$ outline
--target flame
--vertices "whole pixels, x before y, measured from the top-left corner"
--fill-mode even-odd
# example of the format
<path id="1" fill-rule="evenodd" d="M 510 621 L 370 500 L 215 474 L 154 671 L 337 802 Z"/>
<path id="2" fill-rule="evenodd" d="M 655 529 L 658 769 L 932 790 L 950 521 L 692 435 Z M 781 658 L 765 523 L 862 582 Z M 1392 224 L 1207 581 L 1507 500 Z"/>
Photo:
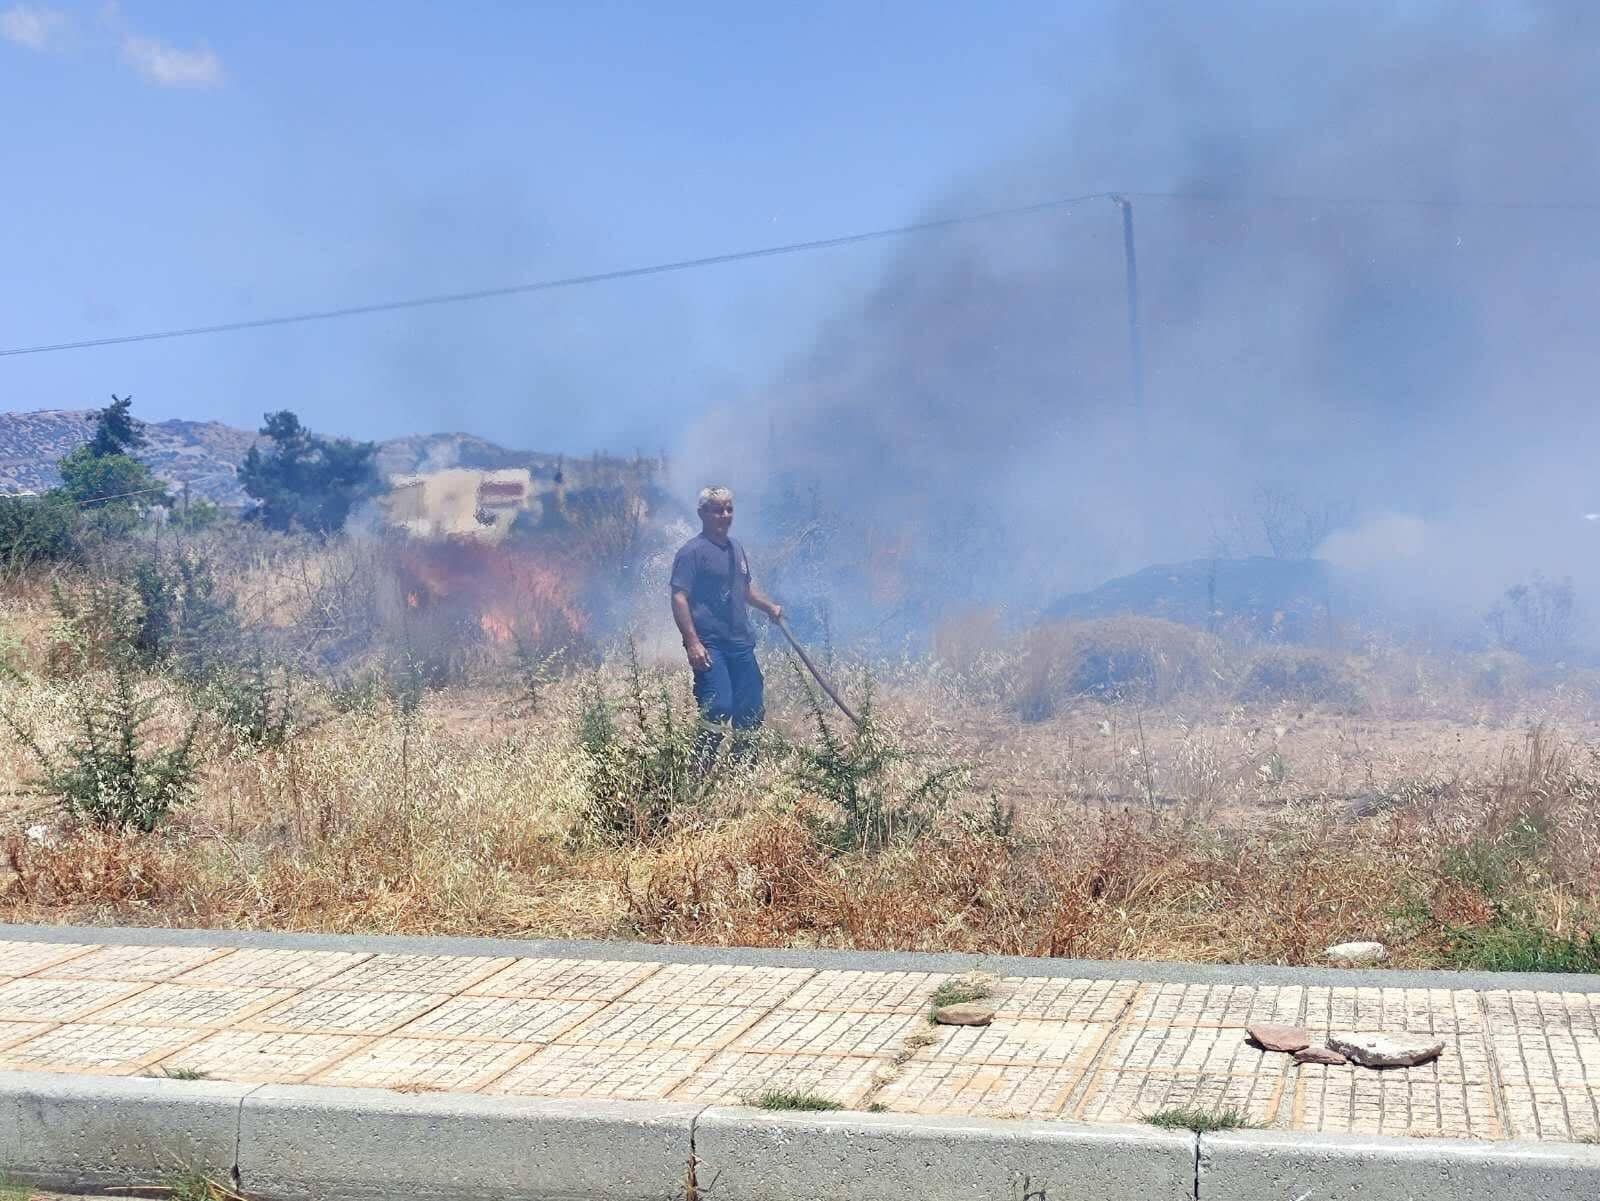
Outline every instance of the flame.
<path id="1" fill-rule="evenodd" d="M 391 547 L 391 565 L 406 592 L 406 602 L 409 608 L 474 627 L 493 644 L 524 642 L 536 646 L 566 645 L 582 638 L 588 621 L 575 598 L 586 577 L 580 566 L 525 546 L 494 545 L 469 539 L 403 542 Z"/>

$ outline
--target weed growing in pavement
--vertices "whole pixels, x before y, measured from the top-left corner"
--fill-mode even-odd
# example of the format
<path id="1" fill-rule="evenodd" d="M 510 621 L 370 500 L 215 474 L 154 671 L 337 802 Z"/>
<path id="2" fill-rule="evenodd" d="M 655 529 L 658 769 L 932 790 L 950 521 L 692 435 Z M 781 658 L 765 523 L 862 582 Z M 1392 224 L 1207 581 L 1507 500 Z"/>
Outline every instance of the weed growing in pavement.
<path id="1" fill-rule="evenodd" d="M 1146 1123 L 1159 1128 L 1187 1130 L 1199 1133 L 1217 1132 L 1232 1129 L 1250 1128 L 1255 1125 L 1244 1110 L 1233 1106 L 1224 1106 L 1208 1110 L 1197 1106 L 1177 1106 L 1163 1109 L 1145 1117 Z"/>
<path id="2" fill-rule="evenodd" d="M 836 1110 L 842 1108 L 837 1102 L 814 1092 L 781 1088 L 768 1088 L 751 1100 L 754 1107 L 766 1110 L 779 1110 L 816 1112 Z"/>
<path id="3" fill-rule="evenodd" d="M 182 1081 L 193 1081 L 207 1079 L 209 1074 L 198 1069 L 183 1067 L 163 1068 L 157 1068 L 160 1076 L 167 1079 Z"/>
<path id="4" fill-rule="evenodd" d="M 967 977 L 950 979 L 940 984 L 931 994 L 928 1021 L 933 1024 L 937 1012 L 947 1006 L 970 1003 L 987 998 L 992 995 L 992 987 L 984 980 Z"/>
<path id="5" fill-rule="evenodd" d="M 185 1168 L 173 1174 L 165 1187 L 170 1201 L 228 1201 L 238 1195 L 217 1184 L 203 1172 L 192 1168 Z"/>

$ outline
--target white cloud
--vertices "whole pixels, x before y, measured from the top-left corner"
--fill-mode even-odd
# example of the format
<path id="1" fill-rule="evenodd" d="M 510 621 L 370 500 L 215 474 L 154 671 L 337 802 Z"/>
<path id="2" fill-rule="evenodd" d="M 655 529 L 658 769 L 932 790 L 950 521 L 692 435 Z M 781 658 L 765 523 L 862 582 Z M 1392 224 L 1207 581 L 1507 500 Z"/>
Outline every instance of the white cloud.
<path id="1" fill-rule="evenodd" d="M 222 81 L 222 63 L 210 49 L 182 50 L 164 44 L 156 39 L 128 33 L 123 40 L 123 56 L 130 65 L 149 81 L 161 86 L 205 88 L 219 85 Z"/>
<path id="2" fill-rule="evenodd" d="M 18 3 L 0 12 L 0 37 L 31 50 L 44 50 L 66 22 L 65 14 L 55 10 Z"/>

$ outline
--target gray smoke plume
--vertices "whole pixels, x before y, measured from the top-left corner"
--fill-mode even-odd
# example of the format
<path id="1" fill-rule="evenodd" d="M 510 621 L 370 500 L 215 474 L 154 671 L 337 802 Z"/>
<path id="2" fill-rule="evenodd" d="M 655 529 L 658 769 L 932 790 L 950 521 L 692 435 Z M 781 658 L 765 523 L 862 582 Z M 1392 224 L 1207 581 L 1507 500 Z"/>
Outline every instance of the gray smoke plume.
<path id="1" fill-rule="evenodd" d="M 1153 3 L 1126 7 L 1109 28 L 1094 72 L 1062 81 L 1072 112 L 1055 138 L 1021 161 L 983 165 L 930 208 L 934 217 L 1104 189 L 1180 196 L 1134 196 L 1142 295 L 1146 404 L 1132 402 L 1119 211 L 1100 199 L 1060 212 L 907 239 L 871 293 L 849 303 L 758 400 L 700 428 L 683 454 L 690 474 L 732 478 L 760 495 L 816 493 L 839 527 L 833 551 L 850 580 L 893 569 L 923 615 L 947 603 L 1001 599 L 1026 612 L 1058 594 L 1152 562 L 1249 549 L 1238 537 L 1264 484 L 1344 515 L 1332 553 L 1405 602 L 1479 615 L 1503 588 L 1535 572 L 1576 578 L 1580 596 L 1600 593 L 1600 523 L 1583 519 L 1600 505 L 1593 465 L 1600 415 L 1593 396 L 1600 363 L 1600 210 L 1600 127 L 1600 8 L 1577 0 L 1521 5 Z"/>

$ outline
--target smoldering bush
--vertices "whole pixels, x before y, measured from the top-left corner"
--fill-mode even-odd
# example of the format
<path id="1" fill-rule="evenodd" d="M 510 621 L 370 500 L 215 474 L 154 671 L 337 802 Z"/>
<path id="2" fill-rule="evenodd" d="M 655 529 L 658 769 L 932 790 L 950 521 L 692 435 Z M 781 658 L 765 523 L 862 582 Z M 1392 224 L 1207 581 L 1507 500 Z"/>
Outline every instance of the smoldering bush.
<path id="1" fill-rule="evenodd" d="M 1026 721 L 1046 720 L 1073 697 L 1108 701 L 1129 700 L 1157 704 L 1185 692 L 1214 689 L 1219 679 L 1219 645 L 1211 637 L 1188 627 L 1154 618 L 1128 616 L 1079 622 L 1064 622 L 1038 626 L 1024 634 L 1010 698 L 1014 710 Z"/>
<path id="2" fill-rule="evenodd" d="M 1301 648 L 1277 647 L 1261 651 L 1245 667 L 1236 691 L 1237 698 L 1245 701 L 1271 703 L 1286 701 L 1346 708 L 1357 707 L 1361 701 L 1360 690 L 1342 663 L 1331 655 Z"/>

